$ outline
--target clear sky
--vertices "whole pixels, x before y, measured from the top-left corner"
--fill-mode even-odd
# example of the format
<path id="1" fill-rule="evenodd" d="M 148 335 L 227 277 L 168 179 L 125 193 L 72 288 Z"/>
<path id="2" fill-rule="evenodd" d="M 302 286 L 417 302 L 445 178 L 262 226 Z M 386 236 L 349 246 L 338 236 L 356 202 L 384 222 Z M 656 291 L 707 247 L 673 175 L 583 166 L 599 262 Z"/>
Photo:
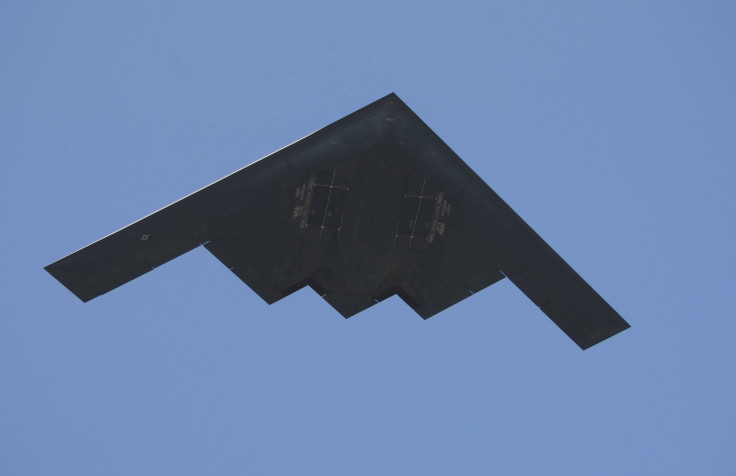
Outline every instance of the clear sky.
<path id="1" fill-rule="evenodd" d="M 0 293 L 0 475 L 275 474 L 732 475 L 736 470 L 734 269 L 736 265 L 736 3 L 729 1 L 645 1 L 311 2 L 4 1 L 0 18 L 0 210 L 4 237 Z M 204 249 L 198 249 L 85 305 L 44 271 L 42 267 L 225 175 L 340 118 L 393 90 L 632 325 L 631 329 L 583 352 L 506 279 L 425 322 L 395 296 L 347 321 L 307 288 L 269 307 Z"/>

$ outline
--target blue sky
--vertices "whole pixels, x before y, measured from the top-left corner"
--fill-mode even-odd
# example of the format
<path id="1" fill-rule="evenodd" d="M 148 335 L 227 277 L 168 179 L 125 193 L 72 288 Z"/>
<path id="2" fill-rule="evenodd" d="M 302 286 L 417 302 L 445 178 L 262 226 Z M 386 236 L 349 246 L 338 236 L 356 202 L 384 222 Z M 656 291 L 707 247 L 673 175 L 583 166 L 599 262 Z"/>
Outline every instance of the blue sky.
<path id="1" fill-rule="evenodd" d="M 148 2 L 4 2 L 0 25 L 0 211 L 5 235 L 0 310 L 0 471 L 7 475 L 254 474 L 732 474 L 736 468 L 733 289 L 736 161 L 736 6 L 726 1 L 476 2 Z M 584 353 L 506 279 L 425 322 L 394 297 L 346 321 L 307 288 L 269 307 L 202 248 L 85 305 L 42 270 L 45 265 L 394 91 L 633 326 Z"/>

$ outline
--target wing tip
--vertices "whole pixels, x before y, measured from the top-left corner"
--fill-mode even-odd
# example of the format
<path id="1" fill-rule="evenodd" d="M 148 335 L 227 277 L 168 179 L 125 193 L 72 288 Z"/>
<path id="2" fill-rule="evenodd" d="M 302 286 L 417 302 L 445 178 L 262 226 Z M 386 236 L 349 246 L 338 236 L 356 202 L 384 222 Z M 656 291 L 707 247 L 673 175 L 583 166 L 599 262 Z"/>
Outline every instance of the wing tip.
<path id="1" fill-rule="evenodd" d="M 64 268 L 59 265 L 61 260 L 48 265 L 43 268 L 48 273 L 71 292 L 84 303 L 88 302 L 101 294 L 79 284 Z"/>
<path id="2" fill-rule="evenodd" d="M 596 329 L 588 333 L 583 338 L 572 338 L 575 342 L 582 350 L 586 350 L 630 328 L 631 327 L 629 323 L 622 319 L 621 321 L 612 326 Z"/>

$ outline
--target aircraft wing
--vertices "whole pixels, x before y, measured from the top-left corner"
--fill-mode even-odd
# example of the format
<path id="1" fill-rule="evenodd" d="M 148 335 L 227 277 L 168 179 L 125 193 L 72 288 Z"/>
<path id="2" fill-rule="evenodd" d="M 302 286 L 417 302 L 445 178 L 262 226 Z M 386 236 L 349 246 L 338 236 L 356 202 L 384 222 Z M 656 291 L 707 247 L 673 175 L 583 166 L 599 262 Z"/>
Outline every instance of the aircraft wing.
<path id="1" fill-rule="evenodd" d="M 155 268 L 201 244 L 269 304 L 308 285 L 347 318 L 395 294 L 426 319 L 507 276 L 520 289 L 583 350 L 630 326 L 415 114 L 393 93 L 338 121 L 46 267 L 47 271 L 85 302 L 91 300 Z"/>

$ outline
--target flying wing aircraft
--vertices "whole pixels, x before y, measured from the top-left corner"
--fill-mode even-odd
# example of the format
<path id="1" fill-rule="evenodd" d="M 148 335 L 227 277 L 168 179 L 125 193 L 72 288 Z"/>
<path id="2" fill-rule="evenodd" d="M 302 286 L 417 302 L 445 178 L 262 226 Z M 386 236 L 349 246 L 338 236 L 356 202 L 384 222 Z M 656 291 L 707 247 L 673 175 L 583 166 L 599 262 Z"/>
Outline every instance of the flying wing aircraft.
<path id="1" fill-rule="evenodd" d="M 346 318 L 396 294 L 425 320 L 506 276 L 581 348 L 587 348 L 630 327 L 627 322 L 556 253 L 395 94 L 391 94 L 318 131 L 78 251 L 44 268 L 85 303 L 201 245 L 268 303 L 272 303 L 308 285 Z"/>

